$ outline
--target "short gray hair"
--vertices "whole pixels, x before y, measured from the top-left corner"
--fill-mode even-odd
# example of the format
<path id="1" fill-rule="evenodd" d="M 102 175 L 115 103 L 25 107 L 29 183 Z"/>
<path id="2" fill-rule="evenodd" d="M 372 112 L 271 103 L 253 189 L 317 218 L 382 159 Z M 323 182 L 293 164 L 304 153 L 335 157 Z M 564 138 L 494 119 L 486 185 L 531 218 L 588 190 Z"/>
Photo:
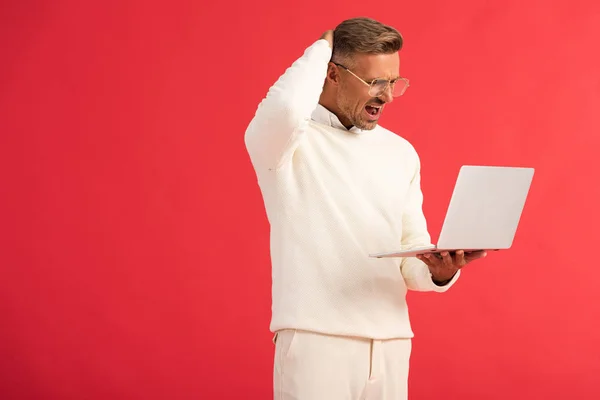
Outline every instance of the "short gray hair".
<path id="1" fill-rule="evenodd" d="M 370 18 L 364 17 L 358 17 L 343 21 L 334 29 L 333 52 L 332 61 L 339 62 L 350 60 L 354 54 L 391 54 L 400 51 L 403 45 L 403 38 L 399 31 L 392 27 Z"/>

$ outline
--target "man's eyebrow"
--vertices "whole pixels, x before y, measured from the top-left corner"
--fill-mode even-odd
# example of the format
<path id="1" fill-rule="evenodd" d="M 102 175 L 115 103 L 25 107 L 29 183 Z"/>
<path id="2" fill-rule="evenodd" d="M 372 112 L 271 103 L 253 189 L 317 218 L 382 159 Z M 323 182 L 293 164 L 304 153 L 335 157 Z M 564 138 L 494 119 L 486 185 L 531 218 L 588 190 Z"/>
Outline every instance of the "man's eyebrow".
<path id="1" fill-rule="evenodd" d="M 363 79 L 367 82 L 370 83 L 376 80 L 385 80 L 394 81 L 400 79 L 400 76 L 398 75 L 396 76 L 395 76 L 390 79 L 382 77 L 377 77 L 370 79 Z"/>

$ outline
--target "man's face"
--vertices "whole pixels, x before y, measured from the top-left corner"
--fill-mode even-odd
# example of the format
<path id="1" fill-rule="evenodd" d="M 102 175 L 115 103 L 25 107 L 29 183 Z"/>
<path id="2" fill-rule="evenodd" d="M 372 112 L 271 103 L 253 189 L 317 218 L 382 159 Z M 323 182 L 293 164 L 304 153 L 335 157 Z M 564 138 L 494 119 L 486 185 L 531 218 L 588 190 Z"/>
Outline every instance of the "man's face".
<path id="1" fill-rule="evenodd" d="M 383 79 L 392 80 L 399 77 L 399 53 L 389 54 L 358 54 L 353 57 L 353 63 L 348 66 L 351 72 L 339 66 L 340 79 L 336 97 L 337 106 L 341 112 L 340 120 L 346 127 L 351 125 L 363 130 L 371 130 L 375 128 L 383 112 L 385 105 L 394 99 L 390 88 L 378 97 L 374 97 L 369 94 L 369 86 L 359 80 L 356 76 L 369 83 L 376 79 Z"/>

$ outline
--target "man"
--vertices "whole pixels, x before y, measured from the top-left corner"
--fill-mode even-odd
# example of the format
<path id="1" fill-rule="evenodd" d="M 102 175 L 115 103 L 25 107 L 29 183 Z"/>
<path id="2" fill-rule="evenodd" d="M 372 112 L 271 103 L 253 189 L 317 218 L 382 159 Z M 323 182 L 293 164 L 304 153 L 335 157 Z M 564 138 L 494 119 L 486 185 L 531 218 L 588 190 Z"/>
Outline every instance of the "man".
<path id="1" fill-rule="evenodd" d="M 399 52 L 404 41 L 397 30 L 369 18 L 355 18 L 343 22 L 333 31 L 328 31 L 311 45 L 275 83 L 259 106 L 245 134 L 245 143 L 258 179 L 271 229 L 272 289 L 272 311 L 271 330 L 275 333 L 274 396 L 276 400 L 292 399 L 303 400 L 406 399 L 412 333 L 405 296 L 408 290 L 444 292 L 458 279 L 462 266 L 486 253 L 429 256 L 425 258 L 387 259 L 370 258 L 368 254 L 395 249 L 400 245 L 421 245 L 431 243 L 422 209 L 419 156 L 407 141 L 377 124 L 388 104 L 408 88 L 408 80 L 399 76 Z"/>

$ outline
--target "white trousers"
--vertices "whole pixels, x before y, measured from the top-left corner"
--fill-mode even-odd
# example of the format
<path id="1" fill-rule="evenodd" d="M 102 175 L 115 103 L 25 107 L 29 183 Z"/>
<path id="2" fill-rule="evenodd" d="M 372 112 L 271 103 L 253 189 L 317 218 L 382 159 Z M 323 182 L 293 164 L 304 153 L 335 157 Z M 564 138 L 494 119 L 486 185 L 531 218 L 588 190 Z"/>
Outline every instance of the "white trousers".
<path id="1" fill-rule="evenodd" d="M 283 330 L 276 333 L 274 338 L 275 346 L 274 373 L 273 378 L 275 400 L 407 400 L 409 362 L 412 345 L 411 339 L 375 340 L 360 338 L 332 336 L 297 330 Z"/>

